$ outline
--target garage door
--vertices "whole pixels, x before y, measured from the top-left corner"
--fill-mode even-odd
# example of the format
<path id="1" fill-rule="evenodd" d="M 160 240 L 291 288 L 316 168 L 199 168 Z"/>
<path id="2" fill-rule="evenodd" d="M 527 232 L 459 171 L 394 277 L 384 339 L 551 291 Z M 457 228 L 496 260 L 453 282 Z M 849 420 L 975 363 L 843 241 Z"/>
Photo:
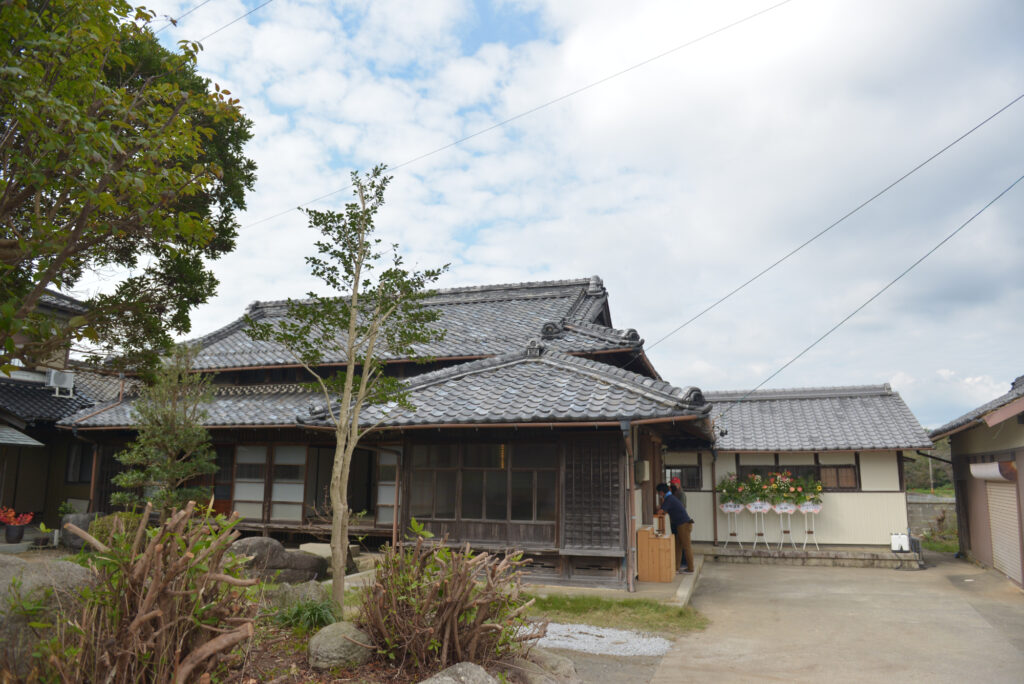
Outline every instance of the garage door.
<path id="1" fill-rule="evenodd" d="M 1003 483 L 990 481 L 986 483 L 993 549 L 993 563 L 996 568 L 1017 582 L 1022 584 L 1021 535 L 1016 488 L 1015 483 Z"/>

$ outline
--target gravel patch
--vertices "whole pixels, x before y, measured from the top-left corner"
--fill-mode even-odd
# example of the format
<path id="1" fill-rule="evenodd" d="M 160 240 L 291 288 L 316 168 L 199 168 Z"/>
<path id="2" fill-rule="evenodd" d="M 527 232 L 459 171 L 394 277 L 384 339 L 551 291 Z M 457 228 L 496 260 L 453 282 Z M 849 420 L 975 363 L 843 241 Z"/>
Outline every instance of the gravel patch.
<path id="1" fill-rule="evenodd" d="M 538 645 L 547 648 L 567 649 L 586 653 L 619 656 L 662 656 L 671 648 L 671 642 L 663 638 L 648 636 L 635 631 L 599 627 L 588 625 L 549 623 L 546 637 L 539 640 Z"/>

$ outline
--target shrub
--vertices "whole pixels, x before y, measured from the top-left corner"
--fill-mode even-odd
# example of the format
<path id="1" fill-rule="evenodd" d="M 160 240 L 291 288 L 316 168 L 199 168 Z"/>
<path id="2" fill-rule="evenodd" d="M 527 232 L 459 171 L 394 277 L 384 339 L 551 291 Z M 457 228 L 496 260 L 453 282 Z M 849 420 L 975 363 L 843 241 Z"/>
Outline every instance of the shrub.
<path id="1" fill-rule="evenodd" d="M 88 533 L 97 540 L 106 545 L 115 544 L 115 535 L 123 535 L 129 530 L 133 532 L 138 528 L 142 515 L 134 512 L 119 512 L 95 518 L 89 525 Z"/>
<path id="2" fill-rule="evenodd" d="M 273 616 L 273 620 L 278 624 L 305 633 L 312 632 L 337 621 L 338 613 L 335 603 L 331 600 L 308 600 L 299 601 L 279 610 Z"/>
<path id="3" fill-rule="evenodd" d="M 376 582 L 364 589 L 357 623 L 370 636 L 379 653 L 402 667 L 409 664 L 415 668 L 443 668 L 464 660 L 483 665 L 521 651 L 527 643 L 546 634 L 546 623 L 530 624 L 523 615 L 534 602 L 522 593 L 520 568 L 529 562 L 516 555 L 497 556 L 485 553 L 474 555 L 468 548 L 457 550 L 430 545 L 421 537 L 412 544 L 386 548 L 377 568 Z"/>
<path id="4" fill-rule="evenodd" d="M 153 505 L 148 505 L 131 533 L 118 534 L 118 522 L 113 522 L 110 545 L 70 524 L 65 527 L 100 552 L 78 558 L 97 575 L 97 586 L 84 592 L 84 606 L 79 616 L 67 615 L 51 644 L 49 663 L 60 680 L 124 684 L 138 682 L 182 682 L 211 671 L 228 658 L 231 648 L 252 636 L 255 606 L 244 590 L 258 580 L 241 578 L 238 564 L 224 556 L 229 546 L 239 535 L 233 529 L 239 517 L 211 516 L 208 511 L 197 517 L 193 501 L 182 510 L 176 511 L 156 529 L 145 527 Z"/>

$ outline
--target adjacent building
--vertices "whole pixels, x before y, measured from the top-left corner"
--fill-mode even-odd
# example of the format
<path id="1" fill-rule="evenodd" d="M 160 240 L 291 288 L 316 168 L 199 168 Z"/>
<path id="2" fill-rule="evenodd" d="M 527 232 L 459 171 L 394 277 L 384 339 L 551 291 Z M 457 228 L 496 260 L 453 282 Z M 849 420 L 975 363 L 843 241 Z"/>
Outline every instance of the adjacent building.
<path id="1" fill-rule="evenodd" d="M 932 440 L 949 438 L 954 481 L 961 550 L 976 561 L 1000 571 L 1017 584 L 1024 586 L 1024 569 L 1021 512 L 1024 508 L 1024 495 L 1018 474 L 1024 464 L 1024 375 L 1014 380 L 1009 391 L 931 432 Z"/>

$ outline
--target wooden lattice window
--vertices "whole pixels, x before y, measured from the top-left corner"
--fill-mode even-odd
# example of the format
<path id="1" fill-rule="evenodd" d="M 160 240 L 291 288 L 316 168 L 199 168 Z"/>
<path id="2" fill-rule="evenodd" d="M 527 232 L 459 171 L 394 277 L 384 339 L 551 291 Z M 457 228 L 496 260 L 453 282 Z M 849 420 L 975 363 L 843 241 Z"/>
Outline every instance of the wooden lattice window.
<path id="1" fill-rule="evenodd" d="M 564 547 L 568 549 L 619 550 L 623 548 L 623 537 L 624 515 L 622 503 L 622 489 L 621 456 L 614 441 L 579 441 L 569 444 L 566 457 L 565 480 Z"/>

